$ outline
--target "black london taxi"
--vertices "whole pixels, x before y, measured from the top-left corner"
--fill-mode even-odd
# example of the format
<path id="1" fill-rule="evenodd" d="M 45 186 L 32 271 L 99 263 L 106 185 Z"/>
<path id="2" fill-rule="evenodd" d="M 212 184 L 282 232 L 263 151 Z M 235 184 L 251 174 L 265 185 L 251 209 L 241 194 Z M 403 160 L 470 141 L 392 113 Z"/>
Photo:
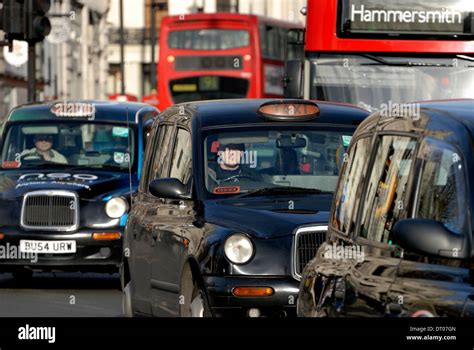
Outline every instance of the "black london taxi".
<path id="1" fill-rule="evenodd" d="M 237 100 L 196 102 L 173 106 L 162 113 L 154 125 L 146 152 L 139 190 L 128 219 L 124 241 L 123 306 L 125 315 L 270 317 L 295 316 L 298 284 L 304 265 L 314 256 L 318 244 L 324 240 L 332 197 L 344 153 L 357 126 L 370 113 L 354 106 L 299 100 L 250 100 Z"/>
<path id="2" fill-rule="evenodd" d="M 298 301 L 298 315 L 303 317 L 320 316 L 462 317 L 474 317 L 474 251 L 473 238 L 474 198 L 472 186 L 474 182 L 474 99 L 416 103 L 397 106 L 374 114 L 362 123 L 355 134 L 348 152 L 347 162 L 343 166 L 331 213 L 327 241 L 320 247 L 316 256 L 305 268 Z"/>
<path id="3" fill-rule="evenodd" d="M 20 281 L 31 277 L 33 271 L 119 271 L 122 254 L 122 236 L 128 213 L 131 192 L 137 190 L 146 135 L 158 113 L 157 109 L 146 104 L 92 101 L 63 101 L 22 105 L 12 110 L 4 124 L 2 134 L 0 172 L 0 271 L 11 272 Z"/>

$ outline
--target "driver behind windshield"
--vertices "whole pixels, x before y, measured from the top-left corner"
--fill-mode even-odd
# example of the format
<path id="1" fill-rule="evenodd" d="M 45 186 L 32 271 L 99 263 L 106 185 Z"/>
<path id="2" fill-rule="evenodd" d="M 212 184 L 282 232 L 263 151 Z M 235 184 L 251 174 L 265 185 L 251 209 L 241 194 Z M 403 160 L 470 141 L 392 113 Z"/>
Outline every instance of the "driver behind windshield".
<path id="1" fill-rule="evenodd" d="M 226 144 L 220 143 L 217 149 L 217 166 L 213 169 L 209 169 L 209 175 L 212 180 L 219 185 L 224 182 L 238 182 L 242 179 L 254 178 L 258 174 L 252 173 L 244 163 L 245 144 L 235 143 Z"/>
<path id="2" fill-rule="evenodd" d="M 222 179 L 226 179 L 234 176 L 240 174 L 242 170 L 241 165 L 241 161 L 242 155 L 245 150 L 245 146 L 242 144 L 227 144 L 229 145 L 220 144 L 218 151 L 218 166 L 216 170 L 216 176 L 218 180 Z"/>
<path id="3" fill-rule="evenodd" d="M 23 151 L 21 155 L 21 159 L 28 160 L 32 160 L 43 159 L 44 161 L 63 164 L 67 164 L 68 162 L 65 156 L 60 153 L 52 148 L 53 144 L 53 136 L 44 134 L 36 134 L 33 141 L 34 142 L 35 148 Z"/>

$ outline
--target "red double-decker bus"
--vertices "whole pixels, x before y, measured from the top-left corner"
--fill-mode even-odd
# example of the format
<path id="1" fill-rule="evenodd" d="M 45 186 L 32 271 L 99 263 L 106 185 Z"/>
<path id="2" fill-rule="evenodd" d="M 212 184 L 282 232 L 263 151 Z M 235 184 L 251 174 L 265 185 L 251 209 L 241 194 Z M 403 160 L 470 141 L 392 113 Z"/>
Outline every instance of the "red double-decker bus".
<path id="1" fill-rule="evenodd" d="M 224 13 L 208 14 L 199 13 L 180 16 L 165 17 L 162 21 L 159 40 L 160 50 L 157 74 L 159 103 L 159 109 L 162 110 L 175 103 L 198 100 L 236 98 L 283 97 L 282 81 L 285 51 L 285 39 L 289 29 L 303 27 L 298 24 L 250 15 Z"/>
<path id="2" fill-rule="evenodd" d="M 430 1 L 412 0 L 308 0 L 306 11 L 307 21 L 305 53 L 306 57 L 304 73 L 304 93 L 299 93 L 307 98 L 352 103 L 373 110 L 379 109 L 390 101 L 397 103 L 420 100 L 474 97 L 474 0 L 434 0 Z M 293 91 L 287 95 L 295 95 L 294 91 L 299 86 L 293 86 Z"/>

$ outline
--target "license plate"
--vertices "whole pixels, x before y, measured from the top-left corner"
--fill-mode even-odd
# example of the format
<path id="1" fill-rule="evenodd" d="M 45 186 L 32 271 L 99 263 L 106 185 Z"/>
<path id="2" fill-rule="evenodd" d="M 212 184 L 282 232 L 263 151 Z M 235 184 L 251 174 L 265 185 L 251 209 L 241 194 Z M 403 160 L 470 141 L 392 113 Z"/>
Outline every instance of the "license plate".
<path id="1" fill-rule="evenodd" d="M 76 253 L 76 241 L 47 241 L 25 240 L 20 240 L 20 252 L 25 253 L 53 254 L 59 254 Z"/>

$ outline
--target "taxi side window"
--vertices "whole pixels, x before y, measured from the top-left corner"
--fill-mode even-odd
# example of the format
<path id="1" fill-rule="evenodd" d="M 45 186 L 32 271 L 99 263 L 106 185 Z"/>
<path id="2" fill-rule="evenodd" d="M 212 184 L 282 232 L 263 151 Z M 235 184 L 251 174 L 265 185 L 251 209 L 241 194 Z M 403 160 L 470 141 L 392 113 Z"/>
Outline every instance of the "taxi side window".
<path id="1" fill-rule="evenodd" d="M 191 133 L 187 130 L 179 128 L 177 134 L 175 146 L 172 157 L 170 173 L 170 177 L 179 179 L 182 183 L 187 184 L 191 175 L 192 159 L 192 142 Z"/>
<path id="2" fill-rule="evenodd" d="M 466 210 L 467 204 L 466 197 L 467 189 L 464 174 L 464 167 L 462 159 L 459 152 L 452 146 L 444 142 L 438 140 L 427 138 L 422 145 L 419 156 L 422 163 L 422 171 L 420 176 L 418 201 L 416 204 L 415 216 L 419 218 L 431 219 L 443 223 L 446 228 L 453 232 L 458 234 L 462 233 L 466 219 Z"/>
<path id="3" fill-rule="evenodd" d="M 148 137 L 147 143 L 144 149 L 144 155 L 142 169 L 142 175 L 140 181 L 140 191 L 145 192 L 148 187 L 149 178 L 151 166 L 152 166 L 151 161 L 154 157 L 155 151 L 154 144 L 156 143 L 159 126 L 158 122 L 151 125 L 150 135 Z"/>
<path id="4" fill-rule="evenodd" d="M 372 137 L 365 137 L 354 143 L 348 153 L 343 156 L 343 168 L 341 172 L 341 177 L 335 197 L 335 208 L 331 222 L 332 227 L 345 234 L 349 234 L 353 231 L 355 223 L 361 190 L 367 169 L 367 164 L 370 157 L 371 145 Z"/>
<path id="5" fill-rule="evenodd" d="M 393 226 L 406 212 L 406 206 L 408 193 L 406 192 L 412 166 L 414 160 L 417 141 L 409 137 L 399 136 L 383 136 L 378 144 L 374 163 L 368 176 L 369 181 L 367 187 L 365 198 L 362 205 L 362 214 L 360 232 L 360 236 L 378 242 L 385 243 L 389 243 L 391 230 Z"/>
<path id="6" fill-rule="evenodd" d="M 148 124 L 150 125 L 144 125 L 143 130 L 143 147 L 146 148 L 148 142 L 151 137 L 151 133 L 153 124 Z"/>
<path id="7" fill-rule="evenodd" d="M 152 157 L 152 162 L 149 174 L 149 181 L 152 181 L 156 179 L 168 177 L 169 170 L 169 166 L 170 152 L 173 145 L 174 135 L 175 130 L 174 125 L 166 124 L 162 124 L 159 128 L 157 137 L 154 149 L 154 154 Z"/>

